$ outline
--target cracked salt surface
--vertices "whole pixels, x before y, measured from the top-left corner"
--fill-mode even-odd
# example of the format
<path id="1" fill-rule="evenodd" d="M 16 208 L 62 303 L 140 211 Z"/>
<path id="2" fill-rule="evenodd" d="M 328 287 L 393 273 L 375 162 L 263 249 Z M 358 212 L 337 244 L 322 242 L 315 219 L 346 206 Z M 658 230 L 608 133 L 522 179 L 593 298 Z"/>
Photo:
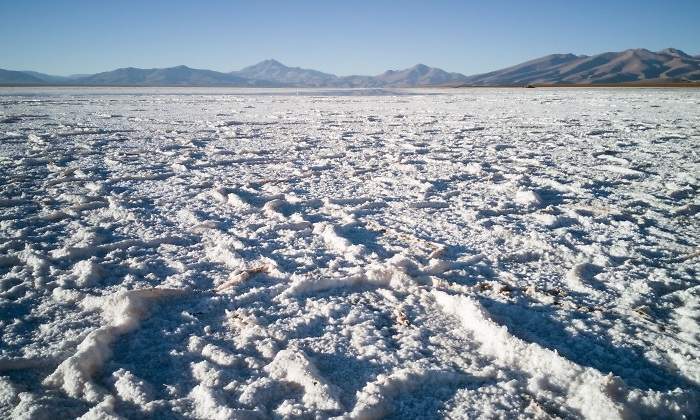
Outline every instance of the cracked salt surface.
<path id="1" fill-rule="evenodd" d="M 1 89 L 0 98 L 0 417 L 9 418 L 372 418 L 558 417 L 569 418 L 692 418 L 700 415 L 700 221 L 700 91 L 679 89 L 513 90 L 508 89 L 364 91 L 310 91 L 210 89 Z"/>

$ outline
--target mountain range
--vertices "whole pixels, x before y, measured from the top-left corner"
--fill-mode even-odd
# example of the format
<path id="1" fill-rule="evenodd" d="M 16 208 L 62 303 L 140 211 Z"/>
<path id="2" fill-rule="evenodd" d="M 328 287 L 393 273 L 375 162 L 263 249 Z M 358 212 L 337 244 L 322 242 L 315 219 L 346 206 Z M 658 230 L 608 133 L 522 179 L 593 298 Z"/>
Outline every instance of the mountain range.
<path id="1" fill-rule="evenodd" d="M 620 52 L 609 52 L 591 56 L 568 54 L 553 54 L 493 72 L 468 77 L 467 84 L 476 85 L 497 85 L 542 84 L 600 84 L 611 83 L 681 81 L 700 81 L 700 56 L 691 56 L 677 49 L 668 48 L 657 52 L 653 52 L 645 49 L 631 49 Z"/>
<path id="2" fill-rule="evenodd" d="M 419 64 L 403 70 L 390 70 L 375 76 L 339 76 L 315 70 L 287 66 L 275 60 L 269 59 L 237 71 L 223 72 L 179 66 L 159 69 L 122 68 L 111 71 L 88 75 L 56 76 L 30 71 L 16 71 L 0 69 L 0 85 L 64 85 L 99 86 L 221 86 L 244 87 L 353 87 L 358 88 L 444 86 L 518 86 L 532 84 L 613 84 L 640 82 L 700 82 L 700 56 L 691 56 L 677 49 L 668 48 L 657 52 L 641 49 L 631 49 L 620 52 L 608 52 L 591 56 L 568 54 L 553 54 L 493 72 L 469 76 Z"/>

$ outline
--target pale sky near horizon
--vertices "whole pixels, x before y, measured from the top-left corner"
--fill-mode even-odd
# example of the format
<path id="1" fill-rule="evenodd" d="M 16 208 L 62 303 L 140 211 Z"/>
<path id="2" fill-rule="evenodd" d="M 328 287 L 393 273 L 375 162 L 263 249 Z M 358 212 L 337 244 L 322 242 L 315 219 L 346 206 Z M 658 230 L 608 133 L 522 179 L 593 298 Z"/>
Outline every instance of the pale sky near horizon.
<path id="1" fill-rule="evenodd" d="M 505 1 L 342 1 L 172 1 L 0 0 L 0 69 L 31 70 L 60 75 L 106 71 L 121 67 L 168 67 L 183 64 L 193 67 L 224 71 L 236 70 L 268 58 L 274 58 L 288 65 L 315 69 L 340 75 L 361 74 L 375 75 L 389 69 L 401 69 L 420 63 L 466 74 L 486 72 L 552 53 L 593 54 L 630 48 L 645 48 L 656 51 L 668 47 L 678 48 L 692 55 L 700 55 L 700 0 L 636 1 Z"/>

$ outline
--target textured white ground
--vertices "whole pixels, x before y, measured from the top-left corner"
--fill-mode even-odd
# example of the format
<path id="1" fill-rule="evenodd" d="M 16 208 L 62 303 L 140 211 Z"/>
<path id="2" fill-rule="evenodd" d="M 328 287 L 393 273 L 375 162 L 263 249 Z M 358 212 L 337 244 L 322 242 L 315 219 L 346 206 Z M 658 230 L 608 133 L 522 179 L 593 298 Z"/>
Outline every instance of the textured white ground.
<path id="1" fill-rule="evenodd" d="M 534 418 L 691 418 L 700 416 L 700 90 L 469 90 L 324 93 L 320 92 L 148 89 L 2 90 L 0 99 L 0 418 L 332 418 Z"/>

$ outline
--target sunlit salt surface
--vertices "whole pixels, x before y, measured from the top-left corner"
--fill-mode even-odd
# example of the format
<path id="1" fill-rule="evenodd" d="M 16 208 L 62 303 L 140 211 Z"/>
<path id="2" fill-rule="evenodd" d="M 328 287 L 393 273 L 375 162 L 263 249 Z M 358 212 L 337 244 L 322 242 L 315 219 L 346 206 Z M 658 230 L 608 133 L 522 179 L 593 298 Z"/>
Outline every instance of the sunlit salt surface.
<path id="1" fill-rule="evenodd" d="M 571 89 L 263 90 L 200 88 L 1 88 L 0 93 L 0 417 L 5 418 L 241 418 L 463 418 L 484 417 L 691 418 L 700 415 L 700 251 L 700 90 Z"/>

